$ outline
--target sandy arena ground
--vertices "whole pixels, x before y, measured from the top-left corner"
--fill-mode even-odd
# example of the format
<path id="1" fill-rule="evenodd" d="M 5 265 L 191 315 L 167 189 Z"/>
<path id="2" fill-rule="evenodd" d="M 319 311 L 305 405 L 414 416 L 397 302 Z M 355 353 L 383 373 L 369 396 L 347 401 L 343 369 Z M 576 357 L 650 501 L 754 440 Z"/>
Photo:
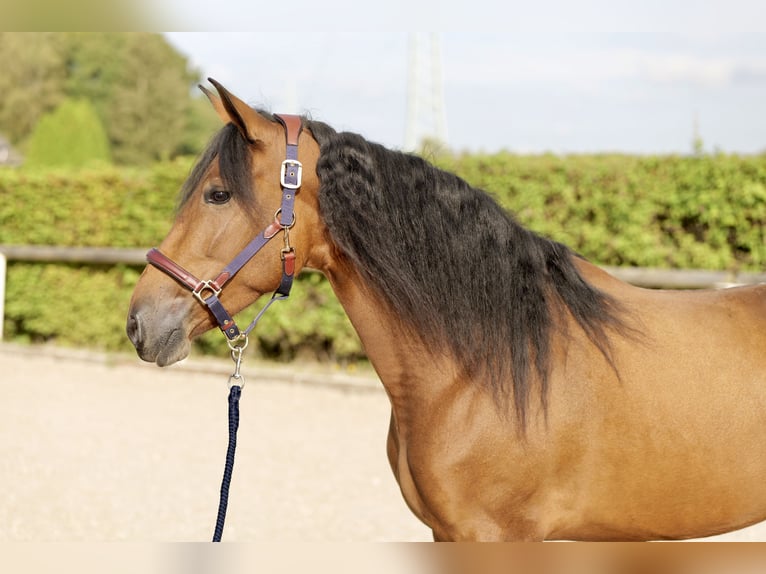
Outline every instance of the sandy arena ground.
<path id="1" fill-rule="evenodd" d="M 164 371 L 126 356 L 117 357 L 50 348 L 23 347 L 0 344 L 0 541 L 207 541 L 212 536 L 227 437 L 226 399 L 230 361 L 193 361 Z M 388 400 L 379 383 L 369 374 L 352 376 L 327 369 L 277 368 L 246 361 L 243 371 L 247 379 L 242 400 L 238 448 L 224 541 L 427 541 L 431 532 L 408 511 L 388 466 L 384 448 L 389 418 Z M 766 523 L 717 539 L 766 541 Z"/>

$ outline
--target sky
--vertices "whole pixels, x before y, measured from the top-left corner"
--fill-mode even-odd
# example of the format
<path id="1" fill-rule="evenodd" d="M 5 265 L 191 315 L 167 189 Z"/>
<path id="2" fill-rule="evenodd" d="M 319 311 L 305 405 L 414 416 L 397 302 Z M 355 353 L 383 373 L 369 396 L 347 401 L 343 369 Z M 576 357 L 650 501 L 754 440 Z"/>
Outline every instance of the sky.
<path id="1" fill-rule="evenodd" d="M 492 10 L 483 10 L 481 0 L 464 24 L 464 30 L 479 29 L 482 18 L 487 22 L 482 31 L 438 32 L 440 68 L 448 147 L 456 151 L 585 153 L 589 152 L 690 153 L 697 135 L 707 152 L 758 153 L 766 151 L 766 3 L 762 0 L 676 0 L 633 2 L 591 0 L 526 3 L 490 3 Z M 414 33 L 393 30 L 393 19 L 381 16 L 378 27 L 353 33 L 363 26 L 329 29 L 318 15 L 315 19 L 300 18 L 299 33 L 288 33 L 271 24 L 270 16 L 259 18 L 253 4 L 242 3 L 240 17 L 226 24 L 260 29 L 255 32 L 166 32 L 167 39 L 190 59 L 203 76 L 215 78 L 243 100 L 273 112 L 308 113 L 340 130 L 352 131 L 396 149 L 404 149 L 408 104 L 408 66 Z M 427 98 L 422 96 L 419 135 L 429 135 L 435 122 Z M 424 93 L 430 93 L 429 49 L 421 49 L 420 78 Z M 202 17 L 203 3 L 186 0 L 187 29 L 194 30 L 193 18 Z M 430 46 L 429 33 L 419 33 L 422 46 Z M 447 8 L 438 12 L 444 21 L 452 17 Z M 294 0 L 298 14 L 304 0 Z M 235 6 L 239 0 L 221 0 Z"/>

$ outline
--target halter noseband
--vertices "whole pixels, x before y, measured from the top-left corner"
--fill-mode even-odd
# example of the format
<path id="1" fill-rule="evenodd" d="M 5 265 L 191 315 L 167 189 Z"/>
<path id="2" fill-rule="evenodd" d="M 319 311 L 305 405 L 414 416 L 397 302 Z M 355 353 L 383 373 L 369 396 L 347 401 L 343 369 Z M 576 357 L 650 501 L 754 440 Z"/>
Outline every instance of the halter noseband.
<path id="1" fill-rule="evenodd" d="M 151 249 L 146 256 L 148 262 L 174 279 L 182 286 L 191 291 L 194 297 L 211 312 L 228 341 L 230 346 L 237 345 L 238 340 L 245 340 L 271 302 L 288 298 L 292 286 L 295 269 L 295 252 L 289 241 L 289 231 L 295 223 L 294 205 L 295 195 L 301 186 L 302 180 L 302 166 L 298 159 L 298 141 L 302 128 L 302 121 L 299 116 L 284 114 L 273 115 L 285 127 L 286 137 L 286 159 L 281 163 L 280 180 L 282 191 L 281 207 L 276 211 L 274 221 L 259 234 L 212 280 L 201 280 L 179 265 L 155 248 Z M 220 301 L 219 296 L 225 285 L 238 272 L 281 230 L 284 234 L 284 246 L 281 251 L 282 269 L 282 279 L 272 298 L 247 329 L 241 331 Z"/>

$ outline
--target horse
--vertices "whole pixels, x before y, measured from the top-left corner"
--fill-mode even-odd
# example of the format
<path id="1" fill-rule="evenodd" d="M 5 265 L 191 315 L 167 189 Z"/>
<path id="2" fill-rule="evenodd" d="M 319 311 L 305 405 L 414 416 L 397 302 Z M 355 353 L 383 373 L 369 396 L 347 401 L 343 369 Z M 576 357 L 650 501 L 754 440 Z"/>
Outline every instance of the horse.
<path id="1" fill-rule="evenodd" d="M 218 94 L 203 88 L 224 124 L 201 155 L 181 189 L 176 220 L 137 283 L 128 311 L 127 334 L 142 359 L 164 367 L 187 357 L 193 338 L 225 323 L 202 301 L 213 300 L 235 314 L 306 267 L 321 271 L 330 282 L 392 404 L 386 454 L 406 504 L 439 541 L 645 540 L 698 538 L 726 532 L 766 520 L 766 285 L 699 291 L 648 290 L 623 283 L 563 245 L 528 230 L 483 191 L 413 155 L 395 151 L 306 117 L 285 119 L 253 108 L 210 78 Z M 259 245 L 232 269 L 224 265 L 247 247 L 260 228 Z M 286 170 L 294 178 L 286 188 Z"/>

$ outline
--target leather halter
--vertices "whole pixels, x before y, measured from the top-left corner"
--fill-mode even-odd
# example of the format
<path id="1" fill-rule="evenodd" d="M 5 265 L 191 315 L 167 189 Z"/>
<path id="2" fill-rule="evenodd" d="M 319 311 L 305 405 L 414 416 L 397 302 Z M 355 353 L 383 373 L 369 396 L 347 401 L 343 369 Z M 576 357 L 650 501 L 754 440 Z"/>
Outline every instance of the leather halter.
<path id="1" fill-rule="evenodd" d="M 260 233 L 212 280 L 201 280 L 155 248 L 151 249 L 146 256 L 148 262 L 174 279 L 182 286 L 191 291 L 193 296 L 211 312 L 230 344 L 247 336 L 263 313 L 265 307 L 247 329 L 241 331 L 220 301 L 219 296 L 225 285 L 238 272 L 274 237 L 282 230 L 284 234 L 284 246 L 281 252 L 282 268 L 282 279 L 270 302 L 288 297 L 291 289 L 295 270 L 295 252 L 289 241 L 289 231 L 295 223 L 294 205 L 295 195 L 301 186 L 302 180 L 302 165 L 298 160 L 298 141 L 302 128 L 302 121 L 299 116 L 284 114 L 273 115 L 286 129 L 286 159 L 281 163 L 280 180 L 282 191 L 281 207 L 276 212 L 274 221 Z"/>

